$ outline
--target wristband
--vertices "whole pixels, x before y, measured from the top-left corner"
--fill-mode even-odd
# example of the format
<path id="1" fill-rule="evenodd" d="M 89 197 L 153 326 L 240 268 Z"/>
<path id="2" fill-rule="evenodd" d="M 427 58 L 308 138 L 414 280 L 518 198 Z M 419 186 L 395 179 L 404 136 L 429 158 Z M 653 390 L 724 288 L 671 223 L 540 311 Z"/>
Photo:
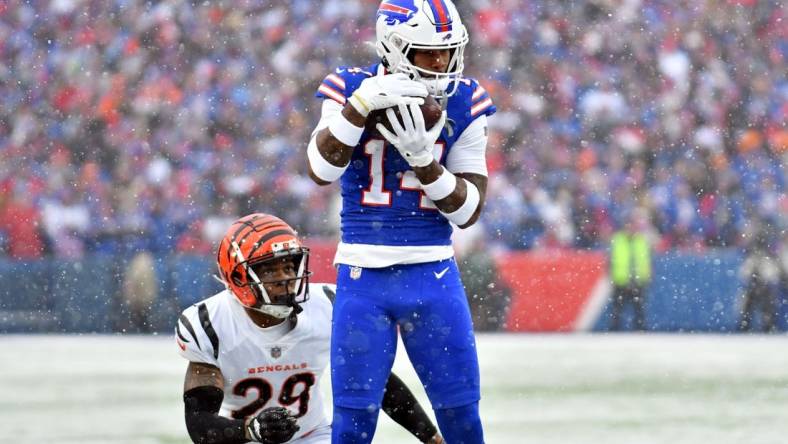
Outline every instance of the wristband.
<path id="1" fill-rule="evenodd" d="M 372 111 L 369 106 L 364 99 L 361 98 L 358 94 L 354 92 L 348 100 L 351 105 L 356 109 L 356 111 L 364 117 L 367 117 L 370 113 Z"/>
<path id="2" fill-rule="evenodd" d="M 340 114 L 334 118 L 328 126 L 329 130 L 334 137 L 343 144 L 354 148 L 358 143 L 364 130 L 364 127 L 357 127 L 347 120 L 343 115 Z"/>
<path id="3" fill-rule="evenodd" d="M 434 181 L 428 184 L 422 184 L 422 189 L 429 199 L 430 199 L 434 202 L 443 199 L 451 194 L 456 188 L 457 179 L 455 175 L 450 172 L 444 167 L 442 174 Z"/>
<path id="4" fill-rule="evenodd" d="M 467 192 L 465 201 L 461 207 L 452 213 L 447 213 L 441 212 L 448 220 L 459 226 L 466 224 L 471 218 L 475 212 L 480 202 L 480 195 L 477 187 L 465 179 L 461 179 L 466 182 L 466 188 Z"/>
<path id="5" fill-rule="evenodd" d="M 316 137 L 312 137 L 308 145 L 307 155 L 312 172 L 320 179 L 326 182 L 332 182 L 341 177 L 347 167 L 347 165 L 340 167 L 333 165 L 326 160 L 319 151 L 316 142 Z"/>

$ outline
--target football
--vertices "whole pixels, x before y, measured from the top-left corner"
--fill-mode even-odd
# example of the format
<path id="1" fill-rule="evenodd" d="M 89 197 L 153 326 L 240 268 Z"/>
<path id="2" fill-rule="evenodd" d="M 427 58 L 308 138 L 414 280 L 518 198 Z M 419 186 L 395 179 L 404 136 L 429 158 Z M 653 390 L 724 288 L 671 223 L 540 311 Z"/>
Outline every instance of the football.
<path id="1" fill-rule="evenodd" d="M 442 111 L 441 104 L 432 96 L 427 96 L 420 107 L 425 123 L 425 127 L 428 131 L 437 123 L 440 118 Z M 381 110 L 376 110 L 370 113 L 366 121 L 366 130 L 375 135 L 381 135 L 375 126 L 381 122 L 389 131 L 393 131 L 386 113 L 385 109 Z M 397 116 L 400 117 L 399 109 L 395 106 L 393 108 Z M 399 123 L 402 123 L 401 118 Z"/>

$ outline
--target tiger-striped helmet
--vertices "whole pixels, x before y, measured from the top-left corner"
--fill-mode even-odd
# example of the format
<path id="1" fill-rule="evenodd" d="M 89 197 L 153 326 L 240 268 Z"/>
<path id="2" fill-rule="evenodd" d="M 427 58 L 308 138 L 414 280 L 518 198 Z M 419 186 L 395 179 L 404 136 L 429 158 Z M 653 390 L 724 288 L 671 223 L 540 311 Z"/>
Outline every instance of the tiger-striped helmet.
<path id="1" fill-rule="evenodd" d="M 301 244 L 294 230 L 282 220 L 274 216 L 261 213 L 255 213 L 241 218 L 232 224 L 219 245 L 217 256 L 217 262 L 221 280 L 243 306 L 254 309 L 278 318 L 286 318 L 300 304 L 308 300 L 308 281 L 311 274 L 308 268 L 309 249 Z M 282 263 L 287 266 L 275 276 L 260 275 L 255 270 L 265 270 L 277 263 Z M 280 285 L 286 287 L 286 297 L 272 297 L 265 288 Z"/>

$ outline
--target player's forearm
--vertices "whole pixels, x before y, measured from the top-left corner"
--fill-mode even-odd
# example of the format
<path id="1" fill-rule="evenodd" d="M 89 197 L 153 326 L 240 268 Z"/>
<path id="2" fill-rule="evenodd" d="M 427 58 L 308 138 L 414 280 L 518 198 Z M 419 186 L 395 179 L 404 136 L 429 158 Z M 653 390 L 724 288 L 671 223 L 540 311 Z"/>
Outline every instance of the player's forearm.
<path id="1" fill-rule="evenodd" d="M 462 174 L 454 175 L 435 161 L 434 161 L 425 167 L 414 167 L 413 170 L 427 195 L 444 215 L 461 228 L 465 228 L 476 223 L 482 210 L 486 188 L 486 177 L 474 174 Z"/>
<path id="2" fill-rule="evenodd" d="M 349 163 L 355 144 L 351 145 L 347 145 L 338 139 L 332 132 L 330 126 L 320 131 L 317 136 L 317 143 L 318 149 L 321 155 L 332 164 L 336 166 L 345 166 Z M 357 111 L 350 104 L 346 104 L 342 110 L 341 115 L 346 121 L 356 127 L 364 127 L 367 119 Z"/>
<path id="3" fill-rule="evenodd" d="M 343 167 L 348 164 L 352 154 L 353 148 L 343 144 L 333 136 L 328 128 L 325 128 L 318 133 L 316 140 L 319 153 L 331 164 L 338 167 Z"/>
<path id="4" fill-rule="evenodd" d="M 222 417 L 217 414 L 212 414 L 205 412 L 197 412 L 190 415 L 190 419 L 186 421 L 188 434 L 193 442 L 199 444 L 240 444 L 250 442 L 251 438 L 246 431 L 246 424 L 244 420 L 234 420 Z"/>
<path id="5" fill-rule="evenodd" d="M 466 199 L 467 188 L 463 180 L 455 180 L 455 186 L 448 196 L 437 201 L 433 201 L 442 212 L 450 213 L 459 209 Z M 434 161 L 425 167 L 414 167 L 413 170 L 420 182 L 424 185 L 435 183 L 444 172 L 445 168 L 436 161 Z"/>
<path id="6" fill-rule="evenodd" d="M 238 444 L 249 442 L 250 438 L 247 432 L 246 422 L 241 419 L 233 419 L 222 417 L 218 413 L 223 397 L 222 391 L 216 387 L 210 386 L 201 386 L 190 390 L 184 393 L 185 417 L 186 427 L 190 437 L 194 443 Z"/>
<path id="7" fill-rule="evenodd" d="M 341 112 L 329 126 L 321 129 L 310 143 L 308 154 L 310 170 L 310 177 L 319 185 L 326 185 L 336 180 L 349 163 L 356 144 L 367 119 L 359 113 L 350 105 L 346 105 Z"/>

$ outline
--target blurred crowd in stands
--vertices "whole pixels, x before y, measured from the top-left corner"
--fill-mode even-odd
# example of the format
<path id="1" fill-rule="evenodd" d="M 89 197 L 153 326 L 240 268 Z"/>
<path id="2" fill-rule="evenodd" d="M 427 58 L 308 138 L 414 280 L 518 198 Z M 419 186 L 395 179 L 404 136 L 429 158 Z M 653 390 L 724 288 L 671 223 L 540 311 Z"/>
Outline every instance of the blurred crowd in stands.
<path id="1" fill-rule="evenodd" d="M 0 244 L 5 255 L 16 258 L 55 257 L 78 258 L 90 252 L 124 254 L 140 251 L 210 254 L 229 222 L 250 211 L 268 211 L 283 217 L 308 237 L 335 238 L 339 211 L 336 187 L 315 187 L 306 175 L 305 150 L 321 106 L 313 94 L 323 77 L 338 65 L 368 65 L 377 60 L 367 41 L 373 41 L 376 0 L 226 0 L 222 1 L 150 0 L 5 0 L 0 3 Z M 788 161 L 788 29 L 785 5 L 780 0 L 597 0 L 579 1 L 519 0 L 456 1 L 472 36 L 466 55 L 466 75 L 478 78 L 488 89 L 500 111 L 490 120 L 488 199 L 479 236 L 498 249 L 571 248 L 607 248 L 611 234 L 634 212 L 647 214 L 641 228 L 652 232 L 657 250 L 744 246 L 748 234 L 770 230 L 776 240 L 788 226 L 785 165 Z"/>

